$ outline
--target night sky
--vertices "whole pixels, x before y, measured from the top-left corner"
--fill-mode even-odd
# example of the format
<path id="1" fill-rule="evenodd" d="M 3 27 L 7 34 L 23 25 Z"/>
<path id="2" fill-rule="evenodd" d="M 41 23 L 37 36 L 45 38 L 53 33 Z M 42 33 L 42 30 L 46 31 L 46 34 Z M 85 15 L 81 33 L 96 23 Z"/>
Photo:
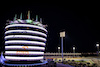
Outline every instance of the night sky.
<path id="1" fill-rule="evenodd" d="M 48 29 L 48 35 L 47 39 L 46 52 L 58 52 L 57 47 L 60 46 L 61 42 L 59 41 L 61 41 L 59 33 L 64 30 L 66 33 L 66 37 L 64 39 L 64 52 L 72 52 L 72 47 L 75 46 L 76 48 L 76 52 L 96 52 L 96 46 L 95 46 L 98 41 L 100 44 L 100 20 L 99 9 L 98 4 L 90 3 L 92 4 L 88 3 L 82 4 L 83 3 L 77 4 L 59 3 L 38 3 L 24 4 L 12 4 L 12 5 L 8 3 L 7 5 L 2 7 L 2 5 L 0 5 L 1 8 L 0 13 L 0 47 L 3 46 L 4 42 L 4 30 L 5 24 L 7 19 L 13 20 L 13 16 L 14 18 L 15 14 L 19 14 L 18 15 L 19 18 L 21 11 L 23 14 L 23 19 L 26 19 L 27 17 L 27 11 L 30 10 L 31 12 L 31 18 L 34 18 L 35 20 L 35 15 L 37 15 L 42 18 L 43 18 L 43 24 L 47 24 L 48 26 L 47 31 Z M 1 49 L 3 50 L 2 47 Z"/>

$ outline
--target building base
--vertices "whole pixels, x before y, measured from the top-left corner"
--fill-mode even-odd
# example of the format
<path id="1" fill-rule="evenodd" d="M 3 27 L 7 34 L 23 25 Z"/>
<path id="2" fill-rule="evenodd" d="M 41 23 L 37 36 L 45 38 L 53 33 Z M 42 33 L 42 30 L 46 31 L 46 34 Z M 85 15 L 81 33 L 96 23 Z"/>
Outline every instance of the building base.
<path id="1" fill-rule="evenodd" d="M 22 63 L 24 64 L 13 64 L 5 63 L 6 60 L 5 59 L 1 53 L 0 62 L 0 64 L 3 66 L 12 67 L 13 66 L 17 67 L 15 66 L 19 67 L 17 66 L 27 66 L 25 67 L 30 66 L 36 66 L 43 65 L 47 64 L 47 61 L 43 60 L 39 63 L 35 63 L 27 64 Z"/>

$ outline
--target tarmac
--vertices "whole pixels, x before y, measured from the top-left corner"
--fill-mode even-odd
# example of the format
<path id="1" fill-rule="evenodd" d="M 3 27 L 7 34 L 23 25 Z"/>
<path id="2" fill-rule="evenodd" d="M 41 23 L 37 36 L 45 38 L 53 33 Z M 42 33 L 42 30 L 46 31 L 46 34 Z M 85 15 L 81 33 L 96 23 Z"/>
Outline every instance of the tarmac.
<path id="1" fill-rule="evenodd" d="M 75 67 L 73 66 L 62 64 L 57 64 L 57 67 Z"/>
<path id="2" fill-rule="evenodd" d="M 46 65 L 38 66 L 36 67 L 75 67 L 73 66 L 67 65 L 59 63 L 57 63 L 56 66 L 50 66 Z"/>

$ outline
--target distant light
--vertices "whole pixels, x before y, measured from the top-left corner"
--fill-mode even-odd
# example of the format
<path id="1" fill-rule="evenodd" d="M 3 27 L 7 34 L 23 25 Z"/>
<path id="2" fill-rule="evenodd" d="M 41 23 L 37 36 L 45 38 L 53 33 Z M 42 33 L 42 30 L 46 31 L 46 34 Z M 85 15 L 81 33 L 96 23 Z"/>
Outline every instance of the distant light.
<path id="1" fill-rule="evenodd" d="M 57 48 L 60 49 L 60 47 Z"/>
<path id="2" fill-rule="evenodd" d="M 100 44 L 96 44 L 97 48 L 99 45 Z"/>
<path id="3" fill-rule="evenodd" d="M 73 47 L 73 50 L 75 50 L 75 47 Z"/>

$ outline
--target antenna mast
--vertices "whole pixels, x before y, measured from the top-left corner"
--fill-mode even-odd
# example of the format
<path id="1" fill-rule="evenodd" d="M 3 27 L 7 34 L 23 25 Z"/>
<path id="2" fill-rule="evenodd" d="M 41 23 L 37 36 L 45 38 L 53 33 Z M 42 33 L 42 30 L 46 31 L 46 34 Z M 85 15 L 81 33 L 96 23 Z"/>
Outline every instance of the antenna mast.
<path id="1" fill-rule="evenodd" d="M 28 11 L 28 19 L 30 19 L 30 11 Z"/>

